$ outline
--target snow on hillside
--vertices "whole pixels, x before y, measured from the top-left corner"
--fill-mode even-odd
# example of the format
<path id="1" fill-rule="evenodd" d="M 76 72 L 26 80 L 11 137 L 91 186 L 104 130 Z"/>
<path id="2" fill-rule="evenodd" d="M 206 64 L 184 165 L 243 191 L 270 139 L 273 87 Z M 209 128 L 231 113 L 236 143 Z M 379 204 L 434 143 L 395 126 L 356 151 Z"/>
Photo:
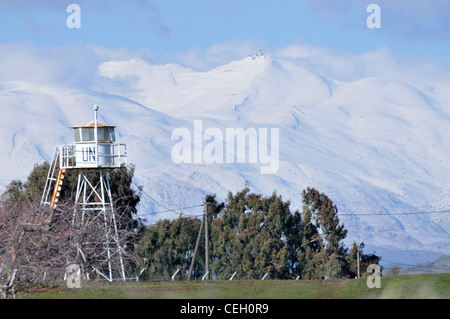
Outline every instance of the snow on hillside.
<path id="1" fill-rule="evenodd" d="M 444 83 L 425 84 L 421 82 L 392 80 L 374 76 L 348 81 L 319 73 L 294 59 L 265 56 L 250 56 L 206 71 L 200 71 L 174 64 L 152 64 L 140 59 L 103 61 L 99 65 L 89 87 L 72 87 L 49 83 L 28 83 L 24 81 L 2 81 L 0 91 L 2 114 L 0 121 L 0 149 L 2 161 L 0 180 L 3 185 L 13 178 L 25 179 L 35 163 L 50 159 L 55 145 L 73 142 L 70 126 L 91 121 L 93 104 L 100 104 L 100 120 L 117 126 L 118 141 L 128 144 L 129 162 L 136 164 L 136 183 L 144 186 L 144 192 L 168 208 L 199 205 L 206 194 L 214 193 L 223 201 L 228 192 L 241 190 L 247 181 L 253 191 L 269 195 L 275 190 L 291 203 L 292 210 L 301 209 L 301 191 L 310 185 L 332 197 L 342 214 L 340 218 L 349 231 L 348 246 L 353 240 L 366 243 L 366 252 L 373 251 L 401 262 L 419 262 L 441 254 L 450 254 L 450 233 L 449 214 L 398 214 L 449 208 L 450 152 L 450 136 L 447 132 L 450 122 L 450 87 Z M 261 175 L 260 163 L 176 164 L 172 161 L 171 151 L 176 142 L 170 139 L 174 128 L 186 128 L 193 133 L 194 120 L 202 120 L 203 129 L 216 128 L 224 133 L 227 128 L 278 128 L 280 133 L 280 164 L 276 174 Z M 162 217 L 173 218 L 179 216 L 179 211 L 162 214 L 149 214 L 165 209 L 143 194 L 140 212 L 151 223 Z M 184 214 L 197 215 L 202 213 L 201 208 L 183 210 Z"/>

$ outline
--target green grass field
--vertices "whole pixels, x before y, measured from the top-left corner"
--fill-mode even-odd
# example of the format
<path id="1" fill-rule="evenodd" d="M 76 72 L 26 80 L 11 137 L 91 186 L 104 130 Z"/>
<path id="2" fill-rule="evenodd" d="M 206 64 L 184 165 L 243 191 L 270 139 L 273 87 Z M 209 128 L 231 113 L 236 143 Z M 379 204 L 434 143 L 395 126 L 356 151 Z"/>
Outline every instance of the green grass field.
<path id="1" fill-rule="evenodd" d="M 223 281 L 164 282 L 134 282 L 103 284 L 91 284 L 80 289 L 69 289 L 65 287 L 34 289 L 19 297 L 27 299 L 376 299 L 380 298 L 391 299 L 412 299 L 419 298 L 450 299 L 450 274 L 421 274 L 381 277 L 381 288 L 369 289 L 366 284 L 366 279 L 350 280 L 323 280 L 317 281 L 301 280 L 297 281 L 291 280 L 239 281 L 241 280 Z"/>

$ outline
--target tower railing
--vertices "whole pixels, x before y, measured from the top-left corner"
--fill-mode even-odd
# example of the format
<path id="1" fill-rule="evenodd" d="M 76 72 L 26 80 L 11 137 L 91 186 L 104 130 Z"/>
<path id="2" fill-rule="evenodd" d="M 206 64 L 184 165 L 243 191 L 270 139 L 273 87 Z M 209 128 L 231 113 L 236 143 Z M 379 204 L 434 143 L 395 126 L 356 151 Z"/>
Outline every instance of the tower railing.
<path id="1" fill-rule="evenodd" d="M 127 151 L 126 144 L 103 144 L 99 150 L 99 151 L 89 155 L 85 154 L 83 150 L 79 149 L 79 144 L 69 144 L 67 145 L 61 145 L 57 146 L 59 149 L 59 166 L 61 169 L 82 168 L 121 168 L 127 166 Z M 97 157 L 97 161 L 93 160 L 82 161 L 89 156 Z"/>

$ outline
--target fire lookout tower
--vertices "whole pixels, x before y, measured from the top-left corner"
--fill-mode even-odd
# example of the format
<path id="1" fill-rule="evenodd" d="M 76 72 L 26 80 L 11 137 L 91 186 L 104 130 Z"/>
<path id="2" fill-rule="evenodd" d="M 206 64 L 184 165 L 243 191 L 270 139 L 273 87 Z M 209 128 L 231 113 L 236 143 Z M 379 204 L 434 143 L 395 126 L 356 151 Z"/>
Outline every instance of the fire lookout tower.
<path id="1" fill-rule="evenodd" d="M 61 190 L 67 170 L 78 170 L 78 178 L 75 199 L 75 206 L 72 219 L 72 228 L 96 234 L 98 239 L 94 242 L 86 242 L 80 235 L 73 238 L 74 253 L 69 257 L 68 264 L 76 263 L 84 266 L 85 271 L 92 267 L 96 272 L 109 281 L 113 281 L 113 268 L 119 272 L 122 279 L 126 281 L 123 259 L 124 251 L 119 238 L 117 223 L 110 186 L 109 170 L 114 169 L 127 168 L 127 157 L 126 144 L 115 144 L 115 126 L 97 122 L 98 105 L 94 106 L 94 121 L 73 127 L 75 144 L 56 146 L 54 151 L 40 205 L 48 205 L 51 209 L 55 209 L 59 200 Z"/>

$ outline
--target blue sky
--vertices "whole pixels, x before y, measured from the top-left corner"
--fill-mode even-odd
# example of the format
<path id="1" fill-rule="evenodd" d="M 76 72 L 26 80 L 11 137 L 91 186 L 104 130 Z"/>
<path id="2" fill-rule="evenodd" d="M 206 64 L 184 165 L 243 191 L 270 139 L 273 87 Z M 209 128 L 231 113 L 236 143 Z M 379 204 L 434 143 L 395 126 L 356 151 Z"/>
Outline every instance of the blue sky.
<path id="1" fill-rule="evenodd" d="M 219 43 L 233 42 L 237 45 L 250 42 L 269 51 L 294 43 L 300 43 L 357 53 L 365 52 L 387 47 L 393 52 L 413 56 L 431 56 L 440 57 L 450 61 L 450 1 L 444 0 L 421 1 L 417 0 L 279 0 L 275 1 L 261 0 L 134 0 L 127 1 L 110 0 L 0 0 L 0 43 L 17 42 L 29 42 L 42 46 L 82 46 L 92 44 L 113 48 L 125 47 L 131 50 L 145 49 L 160 55 L 186 51 L 193 48 L 205 50 Z M 370 14 L 365 11 L 370 3 L 377 3 L 381 9 L 381 29 L 368 29 L 366 19 Z M 79 4 L 81 11 L 81 29 L 69 29 L 65 23 L 70 14 L 65 11 L 70 3 Z"/>

